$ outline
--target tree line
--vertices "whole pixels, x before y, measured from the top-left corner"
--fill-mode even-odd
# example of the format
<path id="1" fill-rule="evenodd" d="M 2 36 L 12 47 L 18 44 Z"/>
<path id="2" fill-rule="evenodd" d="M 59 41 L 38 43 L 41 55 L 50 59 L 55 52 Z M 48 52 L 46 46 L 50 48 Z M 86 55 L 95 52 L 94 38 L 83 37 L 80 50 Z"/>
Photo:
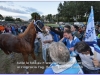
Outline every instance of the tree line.
<path id="1" fill-rule="evenodd" d="M 83 22 L 87 22 L 90 12 L 91 6 L 93 6 L 94 12 L 94 18 L 95 22 L 100 21 L 100 16 L 99 18 L 100 10 L 100 1 L 64 1 L 63 3 L 59 3 L 57 10 L 58 10 L 58 13 L 54 15 L 50 14 L 46 15 L 41 15 L 40 17 L 40 14 L 36 12 L 31 13 L 31 19 L 35 19 L 35 15 L 38 19 L 41 19 L 42 21 L 53 22 L 51 23 L 56 22 L 76 22 L 74 21 Z M 13 17 L 9 16 L 8 16 L 4 18 L 1 14 L 0 16 L 0 20 L 6 19 L 4 20 L 7 21 L 22 21 L 22 19 L 18 18 L 14 19 Z"/>
<path id="2" fill-rule="evenodd" d="M 23 20 L 19 18 L 14 19 L 12 16 L 7 16 L 5 17 L 0 14 L 0 21 L 4 20 L 5 21 L 17 21 L 22 22 Z"/>
<path id="3" fill-rule="evenodd" d="M 100 16 L 99 18 L 100 10 L 100 1 L 64 1 L 64 3 L 60 3 L 58 7 L 58 18 L 59 16 L 58 20 L 61 21 L 62 21 L 62 20 L 66 22 L 66 21 L 69 22 L 67 21 L 71 22 L 75 21 L 82 22 L 87 22 L 87 20 L 89 16 L 91 8 L 91 6 L 93 6 L 94 12 L 94 20 L 96 21 L 100 21 Z"/>
<path id="4" fill-rule="evenodd" d="M 91 6 L 93 6 L 94 12 L 94 18 L 95 22 L 100 21 L 100 16 L 99 18 L 100 12 L 100 1 L 64 1 L 63 3 L 59 3 L 59 5 L 57 9 L 58 11 L 58 13 L 54 15 L 51 14 L 39 16 L 41 17 L 41 20 L 46 20 L 50 22 L 87 22 L 90 12 L 91 8 Z M 31 14 L 31 16 L 33 15 L 35 14 Z M 37 17 L 39 15 L 38 13 Z"/>

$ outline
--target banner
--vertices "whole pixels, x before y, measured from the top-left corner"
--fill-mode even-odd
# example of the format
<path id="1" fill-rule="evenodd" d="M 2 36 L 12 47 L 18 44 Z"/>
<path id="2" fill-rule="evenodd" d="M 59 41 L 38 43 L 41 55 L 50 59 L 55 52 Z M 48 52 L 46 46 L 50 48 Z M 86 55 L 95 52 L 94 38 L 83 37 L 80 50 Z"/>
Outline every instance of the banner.
<path id="1" fill-rule="evenodd" d="M 91 5 L 91 12 L 89 16 L 87 25 L 85 37 L 85 41 L 88 42 L 92 42 L 96 40 L 96 36 L 94 23 L 94 16 L 93 7 Z"/>
<path id="2" fill-rule="evenodd" d="M 91 46 L 93 46 L 96 52 L 100 53 L 100 48 L 97 44 L 96 34 L 95 29 L 94 20 L 94 16 L 93 7 L 91 5 L 91 10 L 88 20 L 86 31 L 85 38 L 85 42 L 89 44 Z"/>

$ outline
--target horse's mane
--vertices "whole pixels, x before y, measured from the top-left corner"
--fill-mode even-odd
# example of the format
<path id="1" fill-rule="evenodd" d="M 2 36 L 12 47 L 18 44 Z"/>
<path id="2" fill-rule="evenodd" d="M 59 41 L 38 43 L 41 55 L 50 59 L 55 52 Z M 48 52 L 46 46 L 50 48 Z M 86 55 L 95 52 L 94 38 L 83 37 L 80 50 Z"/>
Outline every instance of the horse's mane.
<path id="1" fill-rule="evenodd" d="M 34 24 L 33 26 L 33 22 L 31 22 L 28 26 L 24 32 L 19 34 L 18 37 L 22 38 L 22 37 L 26 36 L 31 28 L 35 29 Z"/>

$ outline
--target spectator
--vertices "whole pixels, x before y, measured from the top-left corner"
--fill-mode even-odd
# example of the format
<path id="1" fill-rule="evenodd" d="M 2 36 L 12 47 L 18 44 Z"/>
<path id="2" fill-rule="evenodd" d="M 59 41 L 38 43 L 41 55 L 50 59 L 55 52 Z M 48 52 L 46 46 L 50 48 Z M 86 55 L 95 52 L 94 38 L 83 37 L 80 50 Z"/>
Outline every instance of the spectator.
<path id="1" fill-rule="evenodd" d="M 75 58 L 76 57 L 70 57 L 70 54 L 68 50 L 65 45 L 61 42 L 54 42 L 50 44 L 49 49 L 49 54 L 52 60 L 52 62 L 49 67 L 45 70 L 44 74 L 83 74 L 83 72 L 81 68 L 77 62 Z"/>
<path id="2" fill-rule="evenodd" d="M 18 26 L 18 34 L 21 33 L 21 28 L 22 27 Z"/>
<path id="3" fill-rule="evenodd" d="M 81 37 L 79 39 L 82 41 L 84 39 L 84 35 L 86 30 L 86 28 L 87 27 L 83 26 L 80 33 L 81 35 Z"/>
<path id="4" fill-rule="evenodd" d="M 79 42 L 75 45 L 74 49 L 77 50 L 78 53 L 81 59 L 82 62 L 83 70 L 85 74 L 98 74 L 99 73 L 99 69 L 100 69 L 99 65 L 97 63 L 98 60 L 100 62 L 100 54 L 99 53 L 97 53 L 97 57 L 94 59 L 94 48 L 89 46 L 87 43 L 84 42 Z M 97 59 L 97 61 L 95 62 L 95 59 Z M 93 64 L 93 62 L 95 63 Z M 96 65 L 96 68 L 95 65 Z M 94 60 L 93 59 L 94 59 Z M 98 65 L 98 66 L 97 66 Z"/>
<path id="5" fill-rule="evenodd" d="M 74 55 L 74 46 L 77 42 L 81 42 L 80 41 L 77 37 L 72 35 L 70 30 L 66 30 L 63 35 L 64 35 L 62 39 L 59 41 L 62 41 L 64 44 L 66 41 L 66 46 L 70 52 L 73 57 Z"/>
<path id="6" fill-rule="evenodd" d="M 15 27 L 16 35 L 18 35 L 18 26 L 16 24 Z"/>
<path id="7" fill-rule="evenodd" d="M 24 24 L 21 28 L 23 32 L 24 32 L 27 27 L 26 27 Z"/>
<path id="8" fill-rule="evenodd" d="M 60 36 L 52 31 L 50 31 L 50 33 L 53 37 L 53 41 L 58 42 L 60 40 Z M 57 31 L 59 31 L 59 29 L 57 28 L 54 29 Z"/>
<path id="9" fill-rule="evenodd" d="M 63 26 L 62 28 L 61 24 L 59 24 L 59 27 L 62 32 L 63 30 Z"/>
<path id="10" fill-rule="evenodd" d="M 9 33 L 9 31 L 8 26 L 5 26 L 5 33 Z"/>
<path id="11" fill-rule="evenodd" d="M 37 36 L 41 39 L 42 45 L 42 53 L 43 59 L 46 63 L 46 56 L 47 58 L 46 53 L 48 48 L 50 44 L 53 40 L 51 33 L 50 35 L 48 28 L 47 30 L 45 26 L 45 31 L 44 29 L 43 33 L 42 33 Z"/>
<path id="12" fill-rule="evenodd" d="M 12 34 L 16 35 L 16 33 L 15 26 L 13 24 L 11 27 Z"/>
<path id="13" fill-rule="evenodd" d="M 36 56 L 37 56 L 39 52 L 39 48 L 40 46 L 39 41 L 38 34 L 37 32 L 34 44 L 35 46 L 35 51 L 34 49 Z"/>
<path id="14" fill-rule="evenodd" d="M 100 27 L 99 25 L 98 29 L 99 35 L 100 33 Z"/>
<path id="15" fill-rule="evenodd" d="M 67 30 L 70 30 L 72 28 L 68 25 L 64 26 L 64 31 L 58 31 L 51 27 L 48 27 L 47 25 L 48 30 L 49 29 L 60 36 L 60 39 L 64 38 L 63 37 L 63 32 Z"/>
<path id="16" fill-rule="evenodd" d="M 71 26 L 72 35 L 73 35 L 80 39 L 81 37 L 81 36 L 78 32 L 79 27 L 76 25 L 72 25 L 74 26 Z"/>
<path id="17" fill-rule="evenodd" d="M 8 26 L 9 33 L 11 33 L 11 28 L 12 27 Z"/>
<path id="18" fill-rule="evenodd" d="M 0 25 L 0 33 L 4 33 L 5 31 L 5 26 Z"/>
<path id="19" fill-rule="evenodd" d="M 97 25 L 95 25 L 95 30 L 98 30 L 99 26 Z"/>

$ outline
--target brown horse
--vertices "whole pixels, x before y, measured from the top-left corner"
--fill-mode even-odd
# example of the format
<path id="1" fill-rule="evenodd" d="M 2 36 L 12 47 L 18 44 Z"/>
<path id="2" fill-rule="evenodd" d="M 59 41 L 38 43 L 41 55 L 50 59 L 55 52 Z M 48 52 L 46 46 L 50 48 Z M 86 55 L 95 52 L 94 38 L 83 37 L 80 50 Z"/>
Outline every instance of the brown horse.
<path id="1" fill-rule="evenodd" d="M 0 48 L 5 52 L 3 53 L 9 54 L 13 52 L 20 53 L 22 53 L 25 63 L 28 62 L 28 56 L 30 53 L 32 57 L 35 61 L 34 49 L 33 51 L 34 47 L 34 43 L 36 36 L 36 30 L 34 25 L 32 21 L 28 26 L 26 30 L 22 33 L 17 36 L 13 35 L 8 33 L 0 34 Z"/>

